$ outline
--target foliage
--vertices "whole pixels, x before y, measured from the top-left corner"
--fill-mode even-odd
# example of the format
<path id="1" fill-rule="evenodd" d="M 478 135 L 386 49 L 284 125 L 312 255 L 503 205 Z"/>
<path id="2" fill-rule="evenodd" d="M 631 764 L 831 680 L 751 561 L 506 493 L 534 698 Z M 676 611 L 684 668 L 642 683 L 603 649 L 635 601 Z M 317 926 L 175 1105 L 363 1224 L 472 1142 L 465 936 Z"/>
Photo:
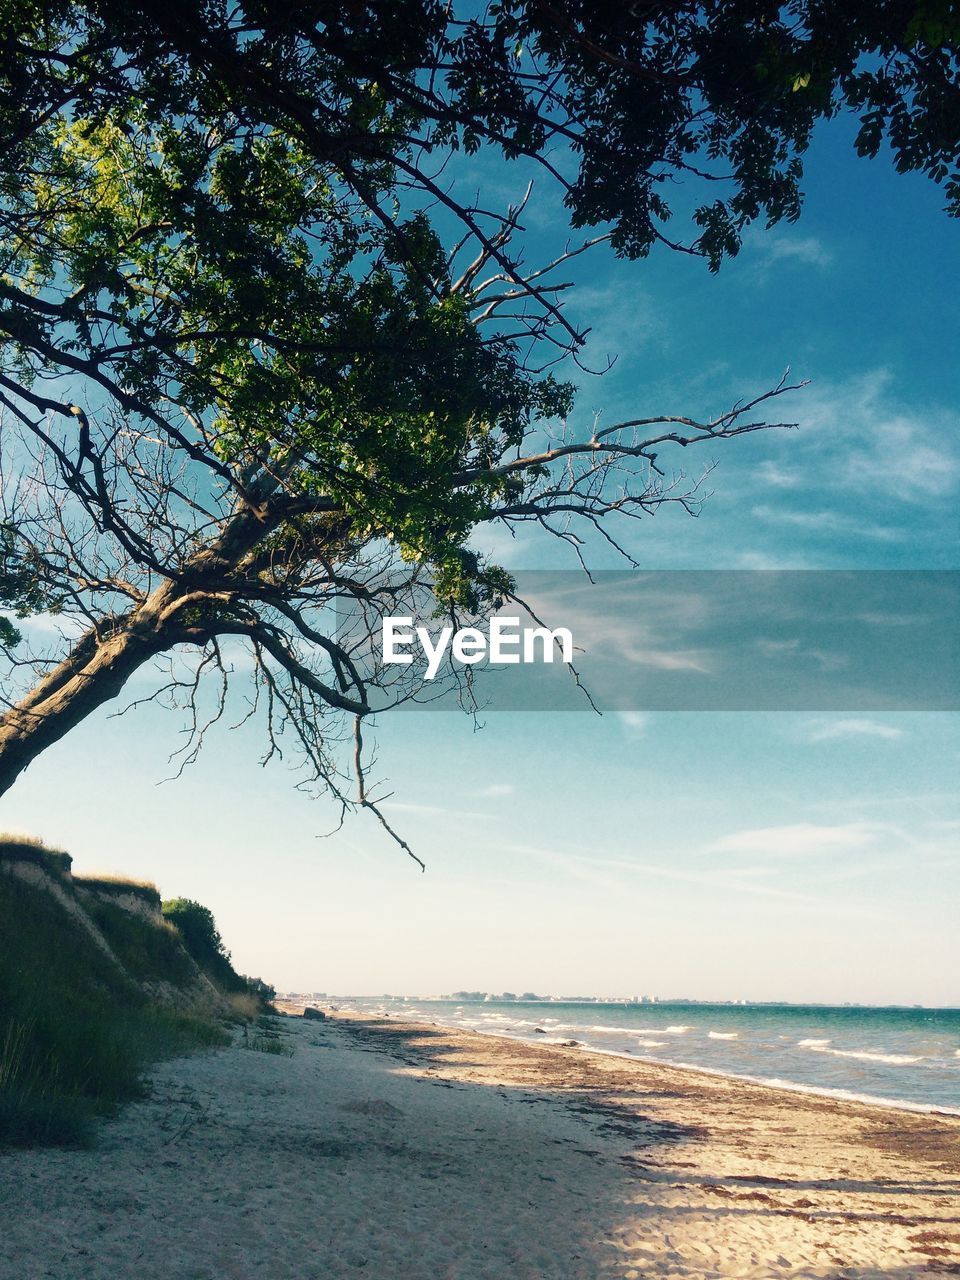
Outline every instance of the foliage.
<path id="1" fill-rule="evenodd" d="M 573 390 L 553 366 L 580 351 L 585 335 L 564 308 L 564 264 L 602 240 L 630 259 L 659 245 L 701 257 L 712 270 L 737 251 L 746 228 L 799 216 L 803 156 L 816 123 L 843 110 L 859 113 L 858 149 L 943 183 L 950 213 L 960 209 L 957 17 L 953 3 L 723 0 L 633 6 L 500 0 L 485 9 L 430 0 L 378 0 L 286 6 L 216 0 L 199 7 L 33 0 L 0 10 L 0 604 L 16 616 L 60 611 L 65 629 L 51 652 L 16 653 L 0 728 L 0 789 L 159 655 L 190 653 L 156 695 L 190 709 L 186 764 L 226 705 L 231 645 L 253 657 L 253 714 L 264 718 L 270 759 L 291 737 L 315 780 L 343 803 L 379 810 L 365 783 L 360 720 L 419 693 L 414 682 L 363 670 L 330 621 L 345 596 L 366 611 L 371 633 L 404 591 L 425 588 L 436 611 L 483 615 L 513 593 L 511 575 L 476 550 L 478 527 L 535 525 L 576 549 L 590 532 L 628 554 L 616 528 L 672 502 L 696 514 L 700 487 L 660 455 L 778 425 L 752 414 L 785 384 L 707 420 L 662 411 L 586 431 L 573 422 Z M 520 160 L 560 202 L 552 222 L 590 233 L 539 265 L 524 262 L 523 198 L 496 209 L 448 164 L 478 152 L 508 180 Z M 336 755 L 348 715 L 357 719 L 350 768 Z M 196 693 L 203 677 L 214 677 L 214 712 L 206 720 Z M 0 646 L 10 650 L 21 632 L 0 618 Z M 678 213 L 690 232 L 666 233 Z"/>
<path id="2" fill-rule="evenodd" d="M 42 561 L 28 548 L 18 541 L 16 527 L 10 522 L 0 520 L 0 607 L 12 610 L 17 618 L 25 618 L 44 609 L 55 614 L 58 602 L 44 589 L 44 574 Z M 9 618 L 0 615 L 0 645 L 15 646 L 21 641 L 21 634 Z"/>
<path id="3" fill-rule="evenodd" d="M 163 916 L 178 932 L 188 953 L 202 970 L 220 987 L 227 992 L 243 992 L 246 987 L 246 980 L 236 973 L 230 961 L 230 954 L 225 947 L 211 911 L 196 901 L 182 898 L 165 901 L 162 905 Z"/>
<path id="4" fill-rule="evenodd" d="M 252 977 L 245 975 L 240 976 L 248 990 L 259 1000 L 261 1006 L 268 1005 L 275 999 L 277 994 L 275 986 L 258 977 Z"/>

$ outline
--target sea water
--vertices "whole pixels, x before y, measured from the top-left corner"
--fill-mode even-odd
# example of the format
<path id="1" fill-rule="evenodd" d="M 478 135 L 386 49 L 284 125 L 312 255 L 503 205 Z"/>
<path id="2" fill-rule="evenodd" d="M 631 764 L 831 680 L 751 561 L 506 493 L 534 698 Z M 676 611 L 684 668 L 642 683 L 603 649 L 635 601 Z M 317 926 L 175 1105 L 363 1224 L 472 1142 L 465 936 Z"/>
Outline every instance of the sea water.
<path id="1" fill-rule="evenodd" d="M 384 998 L 343 1000 L 340 1006 L 375 1015 L 438 1023 L 542 1043 L 577 1042 L 580 1047 L 734 1076 L 797 1089 L 960 1114 L 960 1009 L 772 1004 L 643 1003 L 470 1001 Z"/>

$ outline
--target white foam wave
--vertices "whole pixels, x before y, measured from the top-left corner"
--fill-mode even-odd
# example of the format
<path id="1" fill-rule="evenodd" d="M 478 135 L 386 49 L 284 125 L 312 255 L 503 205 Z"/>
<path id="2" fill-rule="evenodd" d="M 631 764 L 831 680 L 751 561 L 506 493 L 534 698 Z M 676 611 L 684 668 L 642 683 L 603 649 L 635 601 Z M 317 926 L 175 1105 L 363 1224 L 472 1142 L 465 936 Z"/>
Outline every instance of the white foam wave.
<path id="1" fill-rule="evenodd" d="M 910 1065 L 922 1061 L 922 1056 L 905 1054 L 888 1054 L 869 1051 L 847 1051 L 829 1048 L 825 1046 L 810 1046 L 814 1051 L 824 1053 L 836 1057 L 881 1063 L 887 1065 Z"/>
<path id="2" fill-rule="evenodd" d="M 960 1109 L 953 1108 L 935 1103 L 919 1103 L 824 1086 L 805 1085 L 776 1078 L 763 1078 L 742 1076 L 738 1078 L 790 1091 L 818 1096 L 834 1097 L 840 1099 L 876 1106 L 926 1114 L 960 1116 Z"/>
<path id="3" fill-rule="evenodd" d="M 803 1084 L 788 1080 L 727 1071 L 691 1063 L 653 1058 L 636 1057 L 617 1051 L 592 1047 L 592 1052 L 607 1056 L 647 1062 L 658 1067 L 666 1066 L 720 1078 L 736 1080 L 771 1088 L 817 1096 L 830 1097 L 883 1108 L 888 1108 L 925 1114 L 960 1116 L 960 1108 L 954 1108 L 937 1103 L 920 1103 L 825 1086 Z"/>
<path id="4" fill-rule="evenodd" d="M 708 1034 L 708 1038 L 716 1040 L 722 1040 L 724 1041 L 735 1040 L 739 1038 L 739 1033 L 733 1032 L 726 1033 L 722 1032 L 710 1031 Z"/>
<path id="5" fill-rule="evenodd" d="M 667 1042 L 640 1038 L 638 1041 L 638 1045 L 645 1048 L 653 1048 L 666 1046 Z"/>
<path id="6" fill-rule="evenodd" d="M 797 1041 L 798 1047 L 813 1048 L 820 1048 L 831 1043 L 831 1039 L 823 1039 L 810 1038 Z"/>
<path id="7" fill-rule="evenodd" d="M 667 1032 L 679 1034 L 693 1028 L 677 1026 L 665 1028 L 661 1027 L 642 1027 L 614 1026 L 599 1024 L 592 1025 L 585 1028 L 574 1024 L 561 1024 L 572 1030 L 590 1031 L 605 1034 L 613 1034 L 629 1036 L 661 1035 Z"/>
<path id="8" fill-rule="evenodd" d="M 691 1025 L 673 1025 L 664 1028 L 665 1033 L 672 1034 L 683 1034 L 694 1029 Z"/>

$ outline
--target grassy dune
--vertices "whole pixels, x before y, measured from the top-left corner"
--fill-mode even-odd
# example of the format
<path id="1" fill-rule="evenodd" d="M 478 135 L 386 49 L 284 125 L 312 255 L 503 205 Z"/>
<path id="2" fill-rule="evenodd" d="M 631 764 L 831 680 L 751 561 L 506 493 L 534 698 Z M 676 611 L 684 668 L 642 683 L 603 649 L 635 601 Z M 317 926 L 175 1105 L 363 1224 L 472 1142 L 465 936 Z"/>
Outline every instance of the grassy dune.
<path id="1" fill-rule="evenodd" d="M 0 1145 L 90 1144 L 97 1119 L 142 1092 L 145 1067 L 158 1059 L 228 1042 L 224 1017 L 254 1017 L 263 1004 L 250 993 L 239 990 L 222 997 L 200 974 L 176 927 L 161 917 L 155 888 L 120 881 L 72 880 L 69 856 L 36 844 L 0 839 Z M 156 914 L 134 912 L 111 900 L 111 894 L 138 894 L 153 906 Z M 32 867 L 26 875 L 14 873 L 17 861 Z M 196 992 L 209 992 L 205 1008 Z"/>

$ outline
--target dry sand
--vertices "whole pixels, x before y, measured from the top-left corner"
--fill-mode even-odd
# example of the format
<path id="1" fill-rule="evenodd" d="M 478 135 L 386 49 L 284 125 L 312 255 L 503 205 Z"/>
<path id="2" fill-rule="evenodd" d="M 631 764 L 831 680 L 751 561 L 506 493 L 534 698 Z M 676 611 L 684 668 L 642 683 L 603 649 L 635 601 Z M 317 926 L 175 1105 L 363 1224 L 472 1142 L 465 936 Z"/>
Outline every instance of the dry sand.
<path id="1" fill-rule="evenodd" d="M 902 1280 L 960 1275 L 960 1120 L 846 1103 L 554 1046 L 543 1047 L 439 1027 L 345 1019 L 320 1024 L 291 1018 L 279 1024 L 294 1049 L 292 1058 L 232 1049 L 162 1065 L 153 1075 L 151 1096 L 103 1127 L 99 1148 L 91 1152 L 24 1152 L 0 1156 L 0 1276 L 5 1280 L 306 1280 L 375 1277 L 379 1280 L 610 1280 L 684 1278 Z"/>

